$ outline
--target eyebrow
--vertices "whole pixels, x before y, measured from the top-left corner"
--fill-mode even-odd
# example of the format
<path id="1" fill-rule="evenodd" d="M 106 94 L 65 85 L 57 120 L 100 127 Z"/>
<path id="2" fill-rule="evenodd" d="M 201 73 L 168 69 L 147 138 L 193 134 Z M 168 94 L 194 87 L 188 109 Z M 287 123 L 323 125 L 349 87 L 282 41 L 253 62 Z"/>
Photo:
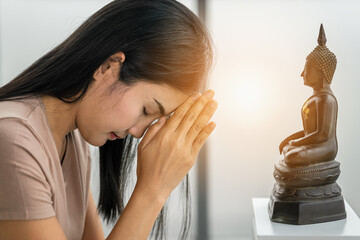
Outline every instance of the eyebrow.
<path id="1" fill-rule="evenodd" d="M 165 115 L 165 110 L 163 106 L 159 101 L 154 98 L 154 100 L 158 106 L 159 110 L 162 115 Z"/>

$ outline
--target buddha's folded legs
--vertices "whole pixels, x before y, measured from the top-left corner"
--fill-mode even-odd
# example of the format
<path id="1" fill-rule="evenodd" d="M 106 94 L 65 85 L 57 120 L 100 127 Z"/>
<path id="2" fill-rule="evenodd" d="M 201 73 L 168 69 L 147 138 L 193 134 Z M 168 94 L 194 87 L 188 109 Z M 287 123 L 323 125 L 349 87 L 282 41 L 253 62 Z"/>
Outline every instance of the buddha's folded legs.
<path id="1" fill-rule="evenodd" d="M 296 147 L 295 146 L 287 145 L 284 148 L 283 154 L 286 165 L 291 166 L 304 166 L 330 161 L 335 159 L 337 152 L 337 146 L 333 146 L 334 144 L 330 142 L 329 143 L 308 145 Z"/>

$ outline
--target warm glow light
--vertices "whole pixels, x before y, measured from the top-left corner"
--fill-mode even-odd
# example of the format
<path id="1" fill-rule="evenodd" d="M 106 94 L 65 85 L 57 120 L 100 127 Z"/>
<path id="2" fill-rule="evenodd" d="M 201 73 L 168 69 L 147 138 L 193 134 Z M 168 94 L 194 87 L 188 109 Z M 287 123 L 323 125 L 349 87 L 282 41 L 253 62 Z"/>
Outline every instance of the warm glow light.
<path id="1" fill-rule="evenodd" d="M 234 85 L 233 92 L 232 96 L 234 96 L 236 105 L 243 114 L 255 114 L 256 112 L 263 111 L 265 98 L 264 97 L 265 92 L 264 91 L 264 86 L 257 80 L 248 78 L 245 80 L 239 81 Z"/>

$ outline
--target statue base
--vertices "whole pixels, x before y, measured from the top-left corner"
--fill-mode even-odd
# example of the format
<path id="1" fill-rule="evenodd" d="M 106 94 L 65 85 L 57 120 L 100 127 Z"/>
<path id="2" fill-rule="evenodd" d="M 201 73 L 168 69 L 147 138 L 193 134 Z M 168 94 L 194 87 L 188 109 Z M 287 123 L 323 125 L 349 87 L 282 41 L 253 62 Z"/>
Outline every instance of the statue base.
<path id="1" fill-rule="evenodd" d="M 268 208 L 269 216 L 272 221 L 282 223 L 298 225 L 310 224 L 326 222 L 338 220 L 346 218 L 346 215 L 343 197 L 341 195 L 332 198 L 326 199 L 317 200 L 297 201 L 288 201 L 280 200 L 273 196 L 270 197 Z"/>
<path id="2" fill-rule="evenodd" d="M 360 219 L 348 203 L 345 196 L 343 196 L 345 205 L 346 215 L 347 213 L 346 219 L 316 224 L 298 225 L 278 223 L 270 220 L 268 212 L 269 198 L 252 198 L 253 212 L 253 236 L 252 240 L 351 240 L 360 239 Z"/>
<path id="3" fill-rule="evenodd" d="M 340 174 L 340 163 L 334 160 L 332 161 L 306 166 L 293 167 L 287 166 L 283 160 L 275 164 L 274 174 L 275 182 L 269 203 L 268 210 L 270 219 L 275 222 L 300 225 L 318 223 L 338 220 L 346 218 L 345 206 L 343 198 L 341 194 L 341 189 L 336 182 L 337 179 Z"/>

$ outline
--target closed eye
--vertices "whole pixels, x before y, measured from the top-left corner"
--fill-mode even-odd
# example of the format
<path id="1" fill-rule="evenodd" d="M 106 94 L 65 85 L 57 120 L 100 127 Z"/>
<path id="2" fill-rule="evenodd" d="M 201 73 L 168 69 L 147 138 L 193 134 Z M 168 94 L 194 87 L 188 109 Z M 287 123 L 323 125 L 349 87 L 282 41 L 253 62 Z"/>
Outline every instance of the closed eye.
<path id="1" fill-rule="evenodd" d="M 146 117 L 148 114 L 145 107 L 143 107 L 143 113 Z"/>

